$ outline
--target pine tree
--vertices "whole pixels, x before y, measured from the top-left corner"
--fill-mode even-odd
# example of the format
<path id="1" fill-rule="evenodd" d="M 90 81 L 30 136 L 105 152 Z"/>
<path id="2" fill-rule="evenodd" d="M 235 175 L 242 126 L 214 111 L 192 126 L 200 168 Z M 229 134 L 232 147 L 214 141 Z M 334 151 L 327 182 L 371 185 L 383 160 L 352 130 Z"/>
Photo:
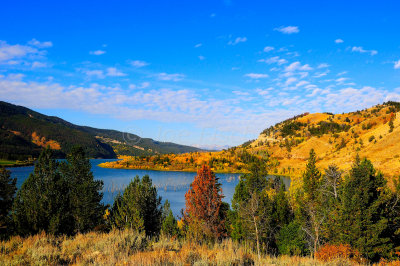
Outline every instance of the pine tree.
<path id="1" fill-rule="evenodd" d="M 15 194 L 16 190 L 17 190 L 16 185 L 16 178 L 11 178 L 10 172 L 4 168 L 0 168 L 0 239 L 4 238 L 11 234 L 11 220 L 10 213 Z"/>
<path id="2" fill-rule="evenodd" d="M 297 199 L 299 208 L 297 214 L 302 226 L 303 231 L 306 233 L 310 248 L 310 251 L 315 254 L 320 244 L 321 240 L 323 225 L 327 215 L 323 200 L 324 198 L 321 189 L 321 173 L 316 166 L 316 155 L 313 149 L 311 149 L 305 172 L 303 174 L 303 183 L 302 194 Z"/>
<path id="3" fill-rule="evenodd" d="M 91 165 L 89 160 L 85 155 L 83 148 L 79 147 L 74 147 L 71 152 L 67 157 L 67 161 L 61 164 L 61 171 L 65 180 L 69 187 L 69 203 L 70 215 L 72 216 L 74 224 L 74 233 L 81 233 L 89 231 L 93 229 L 101 223 L 103 214 L 105 209 L 104 205 L 101 202 L 103 195 L 101 191 L 103 187 L 103 181 L 94 179 L 93 173 L 91 171 Z"/>
<path id="4" fill-rule="evenodd" d="M 205 239 L 211 240 L 225 236 L 224 221 L 220 219 L 221 216 L 220 211 L 223 196 L 221 186 L 218 179 L 208 166 L 204 165 L 201 169 L 199 169 L 196 176 L 185 196 L 186 206 L 184 213 L 184 220 L 189 227 L 189 231 L 188 233 L 198 240 Z"/>
<path id="5" fill-rule="evenodd" d="M 50 149 L 46 149 L 41 153 L 35 167 L 34 171 L 23 184 L 17 195 L 13 205 L 13 218 L 19 233 L 23 235 L 38 233 L 43 230 L 52 234 L 71 234 L 73 230 L 73 225 L 70 214 L 68 197 L 69 187 L 63 178 L 59 170 L 59 163 L 52 159 L 52 153 Z"/>
<path id="6" fill-rule="evenodd" d="M 117 196 L 112 209 L 113 223 L 114 227 L 119 228 L 132 228 L 139 231 L 144 230 L 147 236 L 151 236 L 158 235 L 161 228 L 161 217 L 162 213 L 161 206 L 161 198 L 157 194 L 157 190 L 153 185 L 151 180 L 147 174 L 141 180 L 137 175 L 124 191 L 122 195 Z"/>
<path id="7" fill-rule="evenodd" d="M 161 231 L 163 235 L 170 237 L 174 237 L 178 236 L 179 232 L 179 230 L 177 224 L 177 220 L 176 220 L 170 207 L 170 204 L 168 200 L 166 200 L 163 207 L 162 218 L 162 224 Z"/>
<path id="8" fill-rule="evenodd" d="M 388 224 L 390 215 L 388 207 L 390 205 L 388 201 L 389 197 L 386 182 L 382 174 L 376 172 L 371 162 L 366 159 L 360 160 L 358 156 L 349 174 L 345 179 L 343 185 L 335 231 L 333 242 L 340 243 L 349 244 L 360 252 L 371 261 L 377 261 L 382 257 L 388 256 L 393 246 L 390 242 L 390 237 L 394 234 Z"/>

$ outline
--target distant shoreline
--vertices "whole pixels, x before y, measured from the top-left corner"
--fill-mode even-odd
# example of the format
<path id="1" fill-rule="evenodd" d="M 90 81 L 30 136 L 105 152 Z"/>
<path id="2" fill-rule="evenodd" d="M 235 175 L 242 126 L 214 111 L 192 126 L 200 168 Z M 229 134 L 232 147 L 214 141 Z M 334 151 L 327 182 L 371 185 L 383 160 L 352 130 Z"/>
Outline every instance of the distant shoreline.
<path id="1" fill-rule="evenodd" d="M 196 170 L 187 170 L 167 169 L 159 169 L 149 168 L 145 169 L 141 168 L 118 167 L 107 167 L 100 165 L 103 163 L 101 163 L 97 165 L 100 166 L 98 167 L 109 169 L 116 169 L 135 170 L 143 170 L 154 171 L 158 171 L 163 172 L 161 171 L 172 172 L 182 172 L 195 173 L 197 172 L 197 168 Z M 217 170 L 213 172 L 217 174 L 246 174 L 250 172 L 244 171 L 233 171 L 235 172 L 219 171 Z M 268 175 L 273 176 L 277 176 L 284 177 L 289 179 L 293 179 L 289 176 L 280 174 L 268 173 Z"/>

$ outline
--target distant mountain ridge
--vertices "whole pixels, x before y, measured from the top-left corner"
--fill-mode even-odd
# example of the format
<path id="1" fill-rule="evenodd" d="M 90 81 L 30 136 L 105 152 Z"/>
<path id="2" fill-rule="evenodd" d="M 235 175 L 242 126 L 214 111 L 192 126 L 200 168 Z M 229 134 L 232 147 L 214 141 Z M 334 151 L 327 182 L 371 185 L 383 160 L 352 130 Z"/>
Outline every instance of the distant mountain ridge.
<path id="1" fill-rule="evenodd" d="M 48 146 L 54 150 L 56 156 L 62 158 L 68 153 L 73 146 L 78 145 L 84 147 L 89 157 L 94 158 L 117 158 L 118 155 L 147 155 L 173 153 L 183 153 L 203 150 L 194 147 L 167 142 L 161 142 L 148 138 L 142 138 L 134 134 L 106 129 L 99 129 L 91 127 L 75 125 L 58 117 L 45 115 L 24 107 L 0 101 L 0 158 L 11 160 L 24 160 L 30 157 L 37 157 L 43 148 Z"/>

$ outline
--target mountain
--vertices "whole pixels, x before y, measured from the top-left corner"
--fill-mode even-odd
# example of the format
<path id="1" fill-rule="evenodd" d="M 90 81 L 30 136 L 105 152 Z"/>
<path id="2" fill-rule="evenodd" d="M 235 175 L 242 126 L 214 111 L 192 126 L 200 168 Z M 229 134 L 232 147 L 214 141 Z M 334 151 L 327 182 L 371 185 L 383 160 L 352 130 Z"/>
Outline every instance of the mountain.
<path id="1" fill-rule="evenodd" d="M 145 155 L 192 152 L 203 150 L 193 147 L 167 142 L 161 142 L 148 138 L 142 138 L 136 135 L 124 132 L 114 130 L 102 129 L 76 125 L 57 117 L 51 116 L 47 116 L 24 107 L 11 104 L 6 102 L 0 101 L 0 158 L 11 160 L 24 160 L 30 157 L 38 157 L 42 149 L 48 146 L 53 149 L 57 157 L 62 158 L 70 151 L 73 146 L 78 145 L 84 147 L 89 157 L 94 158 L 115 158 L 119 155 Z"/>
<path id="2" fill-rule="evenodd" d="M 325 168 L 334 163 L 344 170 L 350 169 L 356 155 L 369 158 L 374 164 L 376 168 L 388 175 L 392 176 L 400 174 L 400 102 L 387 102 L 367 109 L 354 112 L 338 114 L 326 113 L 303 114 L 284 121 L 264 130 L 257 139 L 241 145 L 254 154 L 267 152 L 271 158 L 274 172 L 294 176 L 299 176 L 305 168 L 310 149 L 314 149 L 318 158 L 317 165 L 321 168 Z"/>

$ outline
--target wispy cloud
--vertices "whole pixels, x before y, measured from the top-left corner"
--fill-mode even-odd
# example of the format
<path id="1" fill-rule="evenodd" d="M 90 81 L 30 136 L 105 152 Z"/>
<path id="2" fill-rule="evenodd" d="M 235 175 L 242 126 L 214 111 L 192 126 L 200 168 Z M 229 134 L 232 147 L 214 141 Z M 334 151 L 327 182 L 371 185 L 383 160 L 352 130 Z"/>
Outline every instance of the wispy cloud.
<path id="1" fill-rule="evenodd" d="M 138 60 L 135 60 L 128 62 L 131 63 L 129 64 L 137 68 L 143 67 L 148 65 L 150 64 L 144 61 Z"/>
<path id="2" fill-rule="evenodd" d="M 33 39 L 27 43 L 30 44 L 28 45 L 34 46 L 38 48 L 49 48 L 53 46 L 52 42 L 50 41 L 41 42 L 35 39 Z"/>
<path id="3" fill-rule="evenodd" d="M 93 51 L 88 52 L 92 55 L 102 55 L 106 53 L 106 51 L 102 50 L 97 50 Z"/>
<path id="4" fill-rule="evenodd" d="M 249 74 L 245 74 L 244 76 L 252 79 L 259 79 L 268 78 L 268 74 L 254 73 L 247 73 Z"/>
<path id="5" fill-rule="evenodd" d="M 265 52 L 269 52 L 275 49 L 275 48 L 271 46 L 268 46 L 264 47 L 263 51 Z"/>
<path id="6" fill-rule="evenodd" d="M 194 48 L 198 48 L 202 46 L 202 43 L 199 43 L 195 45 Z"/>
<path id="7" fill-rule="evenodd" d="M 400 60 L 399 60 L 395 62 L 394 63 L 394 69 L 400 69 Z"/>
<path id="8" fill-rule="evenodd" d="M 240 43 L 246 42 L 247 41 L 247 37 L 238 37 L 234 40 L 232 40 L 228 42 L 228 45 L 236 45 Z"/>
<path id="9" fill-rule="evenodd" d="M 286 72 L 303 71 L 309 71 L 313 69 L 313 68 L 308 65 L 309 64 L 301 65 L 302 64 L 298 61 L 292 63 L 288 66 L 285 69 Z"/>
<path id="10" fill-rule="evenodd" d="M 119 77 L 126 76 L 126 74 L 118 70 L 117 68 L 113 67 L 109 67 L 108 69 L 107 67 L 106 75 L 112 77 Z"/>
<path id="11" fill-rule="evenodd" d="M 205 57 L 201 55 L 197 57 L 200 59 L 198 60 L 205 60 Z"/>
<path id="12" fill-rule="evenodd" d="M 324 68 L 328 68 L 330 65 L 326 63 L 322 63 L 318 65 L 317 68 L 319 69 Z"/>
<path id="13" fill-rule="evenodd" d="M 334 42 L 337 44 L 343 43 L 344 41 L 343 40 L 339 38 L 340 39 L 336 39 Z"/>
<path id="14" fill-rule="evenodd" d="M 179 81 L 183 79 L 184 79 L 185 76 L 186 75 L 177 73 L 175 74 L 159 73 L 155 75 L 159 80 L 168 81 Z"/>
<path id="15" fill-rule="evenodd" d="M 299 26 L 282 26 L 278 28 L 273 29 L 276 31 L 278 31 L 284 34 L 292 34 L 299 33 L 300 31 L 298 27 Z"/>
<path id="16" fill-rule="evenodd" d="M 12 45 L 6 44 L 8 43 L 4 41 L 0 41 L 0 62 L 5 62 L 9 60 L 17 59 L 22 58 L 28 55 L 37 54 L 39 53 L 38 49 L 35 48 L 30 46 L 15 44 L 17 45 Z"/>
<path id="17" fill-rule="evenodd" d="M 33 62 L 31 67 L 34 69 L 35 68 L 43 68 L 48 66 L 47 63 L 36 61 Z"/>
<path id="18" fill-rule="evenodd" d="M 268 64 L 275 64 L 275 63 L 279 65 L 286 64 L 288 61 L 285 59 L 278 57 L 280 56 L 277 56 L 269 58 L 265 59 L 261 59 L 257 61 L 260 62 L 264 62 Z"/>
<path id="19" fill-rule="evenodd" d="M 361 46 L 353 46 L 351 49 L 352 52 L 367 53 L 368 53 L 372 56 L 377 54 L 379 52 L 376 50 L 366 50 Z"/>

